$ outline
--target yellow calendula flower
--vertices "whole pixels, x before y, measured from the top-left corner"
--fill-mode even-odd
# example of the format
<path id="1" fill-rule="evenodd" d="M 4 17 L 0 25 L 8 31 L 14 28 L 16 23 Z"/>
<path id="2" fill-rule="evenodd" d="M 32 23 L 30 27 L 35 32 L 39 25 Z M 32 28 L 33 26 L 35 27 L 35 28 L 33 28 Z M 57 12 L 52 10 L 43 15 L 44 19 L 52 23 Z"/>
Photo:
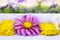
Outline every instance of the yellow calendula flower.
<path id="1" fill-rule="evenodd" d="M 60 27 L 60 22 L 58 25 L 59 29 Z"/>
<path id="2" fill-rule="evenodd" d="M 40 23 L 39 27 L 40 26 L 42 31 L 41 34 L 41 35 L 50 36 L 56 35 L 60 33 L 59 32 L 56 27 L 54 23 L 50 22 L 44 22 Z"/>
<path id="3" fill-rule="evenodd" d="M 2 20 L 1 24 L 0 25 L 0 35 L 7 36 L 14 35 L 14 31 L 13 24 L 14 22 L 11 20 Z"/>
<path id="4" fill-rule="evenodd" d="M 60 23 L 58 23 L 59 33 L 60 31 Z"/>

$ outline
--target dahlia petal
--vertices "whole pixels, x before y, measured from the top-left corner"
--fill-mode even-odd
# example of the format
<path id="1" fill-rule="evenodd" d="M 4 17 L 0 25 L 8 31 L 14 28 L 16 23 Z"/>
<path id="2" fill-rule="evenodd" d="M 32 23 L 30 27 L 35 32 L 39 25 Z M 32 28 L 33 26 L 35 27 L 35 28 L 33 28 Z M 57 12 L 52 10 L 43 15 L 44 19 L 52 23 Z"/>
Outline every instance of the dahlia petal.
<path id="1" fill-rule="evenodd" d="M 25 22 L 24 19 L 21 19 L 20 22 L 24 23 Z"/>
<path id="2" fill-rule="evenodd" d="M 24 16 L 25 20 L 26 21 L 27 21 L 31 20 L 31 16 L 29 15 L 30 16 L 26 15 Z"/>
<path id="3" fill-rule="evenodd" d="M 17 30 L 19 29 L 15 29 L 14 31 L 16 35 L 17 34 Z"/>
<path id="4" fill-rule="evenodd" d="M 32 35 L 36 35 L 36 34 L 33 29 L 29 29 Z"/>
<path id="5" fill-rule="evenodd" d="M 30 16 L 26 15 L 26 21 L 29 21 L 29 17 Z"/>
<path id="6" fill-rule="evenodd" d="M 21 19 L 24 23 L 26 19 L 25 20 L 25 16 L 24 15 Z"/>
<path id="7" fill-rule="evenodd" d="M 33 18 L 33 22 L 32 20 L 33 24 L 33 26 L 38 25 L 39 22 L 38 22 L 37 18 Z"/>
<path id="8" fill-rule="evenodd" d="M 34 28 L 36 27 L 32 27 L 33 30 L 38 34 L 39 34 L 39 30 L 38 27 Z"/>
<path id="9" fill-rule="evenodd" d="M 23 26 L 15 26 L 14 29 L 18 29 L 23 28 Z"/>
<path id="10" fill-rule="evenodd" d="M 24 19 L 26 22 L 26 15 L 25 15 L 21 18 Z"/>
<path id="11" fill-rule="evenodd" d="M 15 33 L 18 35 L 22 35 L 21 30 L 22 29 L 15 29 Z"/>
<path id="12" fill-rule="evenodd" d="M 26 30 L 26 34 L 28 35 L 32 35 L 30 31 L 27 29 Z"/>
<path id="13" fill-rule="evenodd" d="M 26 35 L 24 27 L 22 30 L 21 28 L 21 33 L 24 37 Z"/>
<path id="14" fill-rule="evenodd" d="M 15 20 L 15 24 L 23 24 L 23 22 L 21 22 L 21 20 L 17 18 Z"/>
<path id="15" fill-rule="evenodd" d="M 23 26 L 23 24 L 18 22 L 15 22 L 14 25 L 21 26 Z"/>
<path id="16" fill-rule="evenodd" d="M 14 24 L 16 28 L 16 26 L 24 26 L 21 24 Z"/>
<path id="17" fill-rule="evenodd" d="M 32 25 L 34 26 L 38 25 L 38 22 L 37 22 Z"/>
<path id="18" fill-rule="evenodd" d="M 38 23 L 38 22 L 37 18 L 34 18 L 33 16 L 33 22 L 32 20 L 33 24 Z"/>
<path id="19" fill-rule="evenodd" d="M 37 18 L 30 16 L 30 22 L 32 22 L 33 26 L 37 25 L 38 23 L 38 22 Z"/>
<path id="20" fill-rule="evenodd" d="M 30 23 L 31 21 L 32 23 L 33 18 L 31 15 L 29 18 Z"/>
<path id="21" fill-rule="evenodd" d="M 19 28 L 16 32 L 19 36 L 20 33 L 20 30 Z"/>

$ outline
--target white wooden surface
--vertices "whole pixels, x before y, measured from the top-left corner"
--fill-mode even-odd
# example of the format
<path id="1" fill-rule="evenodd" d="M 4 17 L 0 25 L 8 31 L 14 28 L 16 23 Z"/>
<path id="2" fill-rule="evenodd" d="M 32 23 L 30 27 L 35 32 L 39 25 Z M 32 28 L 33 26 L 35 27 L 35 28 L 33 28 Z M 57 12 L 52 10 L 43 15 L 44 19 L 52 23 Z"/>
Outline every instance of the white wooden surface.
<path id="1" fill-rule="evenodd" d="M 57 28 L 57 25 L 60 21 L 60 14 L 33 14 L 29 13 L 31 14 L 0 14 L 0 20 L 5 19 L 10 19 L 14 20 L 16 18 L 20 18 L 24 15 L 31 15 L 37 17 L 39 20 L 39 22 L 50 21 L 54 22 L 56 25 Z M 11 36 L 0 36 L 0 40 L 60 40 L 60 35 L 54 36 L 41 36 L 43 35 L 35 36 L 20 36 L 15 35 Z M 59 29 L 60 29 L 60 28 L 59 27 Z"/>

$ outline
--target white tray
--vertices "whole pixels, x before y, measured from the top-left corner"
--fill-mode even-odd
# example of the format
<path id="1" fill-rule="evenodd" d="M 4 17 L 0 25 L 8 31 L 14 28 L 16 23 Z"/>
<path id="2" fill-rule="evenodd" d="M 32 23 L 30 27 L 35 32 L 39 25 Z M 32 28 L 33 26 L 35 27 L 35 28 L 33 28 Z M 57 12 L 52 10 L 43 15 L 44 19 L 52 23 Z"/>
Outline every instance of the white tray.
<path id="1" fill-rule="evenodd" d="M 51 21 L 55 23 L 57 28 L 57 25 L 60 21 L 60 14 L 0 14 L 0 20 L 5 19 L 9 19 L 14 20 L 16 18 L 20 18 L 24 15 L 31 15 L 37 17 L 40 22 Z M 0 36 L 0 40 L 60 40 L 60 35 L 54 36 L 41 36 L 43 35 L 35 36 L 19 36 L 16 35 L 12 36 Z"/>

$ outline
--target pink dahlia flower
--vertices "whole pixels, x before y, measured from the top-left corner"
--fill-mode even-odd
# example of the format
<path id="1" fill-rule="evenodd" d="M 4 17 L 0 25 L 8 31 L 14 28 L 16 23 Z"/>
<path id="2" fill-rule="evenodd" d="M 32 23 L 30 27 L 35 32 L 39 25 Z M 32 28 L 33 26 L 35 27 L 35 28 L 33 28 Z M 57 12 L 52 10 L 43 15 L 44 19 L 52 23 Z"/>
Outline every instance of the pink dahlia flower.
<path id="1" fill-rule="evenodd" d="M 38 20 L 34 17 L 27 15 L 24 16 L 20 19 L 16 18 L 15 21 L 14 26 L 16 34 L 26 36 L 32 36 L 39 35 L 39 34 L 41 30 L 39 28 L 39 24 Z"/>

